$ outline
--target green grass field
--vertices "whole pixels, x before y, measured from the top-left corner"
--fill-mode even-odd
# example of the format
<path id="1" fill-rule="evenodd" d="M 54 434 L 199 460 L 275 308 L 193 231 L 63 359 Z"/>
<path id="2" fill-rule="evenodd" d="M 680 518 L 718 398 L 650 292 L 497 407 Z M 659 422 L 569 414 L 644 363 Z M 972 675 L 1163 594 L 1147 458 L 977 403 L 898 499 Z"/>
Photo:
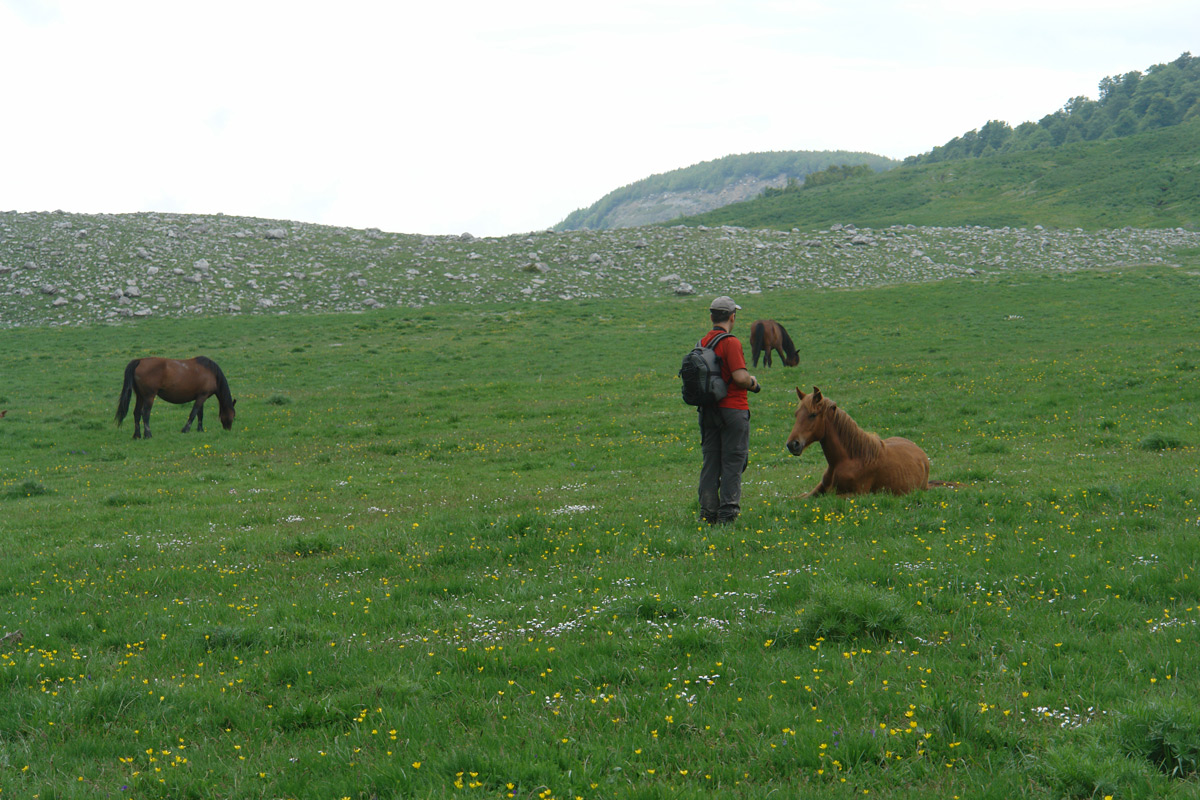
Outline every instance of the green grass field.
<path id="1" fill-rule="evenodd" d="M 706 328 L 707 297 L 377 310 L 365 314 L 145 320 L 129 325 L 0 330 L 0 533 L 0 798 L 644 798 L 685 797 L 1192 798 L 1200 794 L 1200 458 L 1200 348 L 1195 270 L 1155 268 L 1028 275 L 845 291 L 775 291 L 741 298 L 740 336 L 758 316 L 783 321 L 802 352 L 800 368 L 759 368 L 742 518 L 732 530 L 697 525 L 698 433 L 674 377 L 682 355 Z M 868 430 L 915 439 L 931 456 L 934 477 L 968 485 L 911 496 L 801 499 L 825 467 L 819 450 L 786 455 L 796 387 L 818 386 Z M 188 407 L 156 404 L 153 439 L 137 441 L 112 422 L 124 363 L 140 355 L 210 356 L 224 368 L 239 404 L 234 431 L 221 431 L 212 401 L 205 433 L 180 434 Z"/>

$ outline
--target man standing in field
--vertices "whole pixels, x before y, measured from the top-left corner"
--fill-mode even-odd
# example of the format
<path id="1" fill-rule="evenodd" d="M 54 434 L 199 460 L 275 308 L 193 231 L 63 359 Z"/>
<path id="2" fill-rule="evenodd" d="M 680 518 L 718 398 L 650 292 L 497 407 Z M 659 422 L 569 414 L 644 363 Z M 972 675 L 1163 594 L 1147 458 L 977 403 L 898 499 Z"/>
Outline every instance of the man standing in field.
<path id="1" fill-rule="evenodd" d="M 760 391 L 758 380 L 747 371 L 742 345 L 736 337 L 730 334 L 719 341 L 713 351 L 721 358 L 721 371 L 728 388 L 727 396 L 714 406 L 701 406 L 698 410 L 703 460 L 699 484 L 699 500 L 702 519 L 710 524 L 729 524 L 735 521 L 740 512 L 741 476 L 748 463 L 750 416 L 747 391 Z M 740 306 L 727 296 L 714 298 L 710 306 L 710 318 L 714 328 L 701 339 L 701 345 L 707 345 L 718 336 L 732 332 Z"/>

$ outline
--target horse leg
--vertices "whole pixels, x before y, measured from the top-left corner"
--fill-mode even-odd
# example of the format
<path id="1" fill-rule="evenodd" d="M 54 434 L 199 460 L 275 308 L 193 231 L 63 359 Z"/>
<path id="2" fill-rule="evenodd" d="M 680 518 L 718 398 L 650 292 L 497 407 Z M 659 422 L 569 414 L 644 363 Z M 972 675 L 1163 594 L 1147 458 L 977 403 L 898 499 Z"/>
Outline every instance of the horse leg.
<path id="1" fill-rule="evenodd" d="M 197 424 L 197 432 L 203 432 L 203 406 L 205 399 L 203 397 L 196 400 L 193 406 L 186 424 L 181 431 L 186 434 L 190 429 L 194 419 Z"/>
<path id="2" fill-rule="evenodd" d="M 805 495 L 805 497 L 812 497 L 830 491 L 832 486 L 833 478 L 833 468 L 829 466 L 822 476 L 821 480 L 815 488 Z"/>
<path id="3" fill-rule="evenodd" d="M 142 438 L 141 426 L 145 403 L 140 393 L 136 395 L 135 406 L 133 415 L 134 421 L 134 431 L 133 436 L 134 440 Z"/>
<path id="4" fill-rule="evenodd" d="M 203 399 L 198 399 L 194 403 L 187 420 L 181 431 L 183 433 L 188 433 L 191 427 L 193 421 L 199 419 L 197 430 L 199 432 L 203 432 L 202 421 L 202 409 Z"/>
<path id="5" fill-rule="evenodd" d="M 152 436 L 150 428 L 150 415 L 154 399 L 154 394 L 145 399 L 143 406 L 143 411 L 142 415 L 143 421 L 144 438 L 148 439 Z"/>

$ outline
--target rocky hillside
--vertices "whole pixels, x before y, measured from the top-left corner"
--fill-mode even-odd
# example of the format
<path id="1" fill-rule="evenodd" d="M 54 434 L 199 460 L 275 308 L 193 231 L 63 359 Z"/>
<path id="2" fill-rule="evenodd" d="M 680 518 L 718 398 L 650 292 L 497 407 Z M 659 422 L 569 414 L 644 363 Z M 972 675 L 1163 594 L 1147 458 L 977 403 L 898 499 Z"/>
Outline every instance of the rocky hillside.
<path id="1" fill-rule="evenodd" d="M 642 226 L 670 221 L 685 216 L 693 216 L 755 198 L 767 188 L 780 189 L 790 184 L 801 185 L 807 176 L 834 166 L 849 165 L 864 165 L 875 171 L 884 171 L 897 166 L 898 162 L 871 153 L 840 151 L 775 151 L 732 155 L 649 177 L 610 192 L 587 208 L 577 210 L 556 226 L 554 230 L 604 230 Z"/>
<path id="2" fill-rule="evenodd" d="M 840 288 L 952 278 L 976 279 L 1011 270 L 1065 271 L 1177 262 L 1179 250 L 1200 248 L 1200 234 L 1179 229 L 1152 231 L 1130 229 L 1089 233 L 1077 230 L 894 227 L 872 230 L 837 225 L 818 231 L 770 231 L 728 227 L 657 227 L 607 231 L 545 232 L 500 238 L 428 237 L 247 218 L 158 214 L 108 215 L 0 212 L 0 327 L 118 323 L 140 318 L 232 314 L 283 314 L 364 311 L 383 306 L 415 308 L 448 303 L 506 303 L 723 294 L 739 297 L 779 288 Z"/>
<path id="3" fill-rule="evenodd" d="M 700 188 L 674 191 L 668 190 L 629 199 L 616 205 L 606 216 L 606 228 L 633 228 L 700 214 L 757 197 L 767 188 L 783 188 L 789 179 L 783 174 L 770 179 L 745 176 L 735 180 L 715 191 L 709 191 Z"/>

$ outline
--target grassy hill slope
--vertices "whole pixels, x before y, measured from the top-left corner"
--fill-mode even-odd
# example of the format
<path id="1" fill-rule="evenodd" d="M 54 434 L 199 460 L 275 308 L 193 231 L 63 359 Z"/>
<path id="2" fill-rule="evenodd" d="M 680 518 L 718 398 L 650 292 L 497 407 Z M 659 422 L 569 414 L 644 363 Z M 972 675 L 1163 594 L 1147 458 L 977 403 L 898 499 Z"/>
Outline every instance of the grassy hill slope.
<path id="1" fill-rule="evenodd" d="M 1126 227 L 1163 228 L 1200 227 L 1200 118 L 1181 125 L 1119 139 L 1075 144 L 1023 153 L 899 168 L 888 172 L 733 205 L 684 220 L 690 225 L 725 225 L 781 229 L 822 227 L 834 223 L 853 223 L 860 226 L 883 227 L 893 224 L 1079 227 L 1089 229 Z"/>

